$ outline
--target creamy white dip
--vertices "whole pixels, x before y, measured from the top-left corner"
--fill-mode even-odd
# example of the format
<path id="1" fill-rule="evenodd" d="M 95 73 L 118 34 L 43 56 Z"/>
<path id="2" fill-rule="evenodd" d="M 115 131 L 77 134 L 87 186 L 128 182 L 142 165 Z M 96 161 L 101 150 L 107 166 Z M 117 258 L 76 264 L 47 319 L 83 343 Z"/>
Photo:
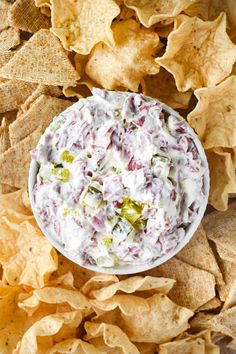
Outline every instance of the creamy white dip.
<path id="1" fill-rule="evenodd" d="M 120 265 L 148 263 L 169 252 L 184 238 L 186 226 L 194 220 L 202 203 L 205 199 L 203 184 L 204 168 L 193 138 L 193 133 L 186 121 L 167 113 L 160 102 L 140 94 L 93 89 L 93 96 L 80 100 L 54 119 L 41 138 L 36 149 L 32 152 L 32 156 L 40 165 L 34 190 L 35 210 L 47 231 L 75 258 L 84 264 L 95 264 L 101 267 L 111 267 Z"/>

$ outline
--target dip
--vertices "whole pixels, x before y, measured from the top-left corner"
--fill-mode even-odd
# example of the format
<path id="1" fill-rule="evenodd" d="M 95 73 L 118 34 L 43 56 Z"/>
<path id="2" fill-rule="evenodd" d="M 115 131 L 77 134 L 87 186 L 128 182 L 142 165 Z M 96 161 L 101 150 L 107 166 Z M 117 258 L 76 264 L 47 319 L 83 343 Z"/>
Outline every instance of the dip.
<path id="1" fill-rule="evenodd" d="M 197 216 L 200 206 L 205 200 L 203 180 L 205 170 L 194 142 L 195 135 L 185 120 L 174 116 L 166 112 L 161 102 L 141 94 L 93 89 L 93 96 L 80 100 L 54 119 L 41 138 L 32 155 L 39 165 L 36 183 L 33 191 L 35 211 L 50 235 L 61 244 L 66 251 L 81 264 L 103 267 L 112 267 L 122 265 L 138 265 L 150 263 L 173 250 L 185 236 L 185 229 Z"/>

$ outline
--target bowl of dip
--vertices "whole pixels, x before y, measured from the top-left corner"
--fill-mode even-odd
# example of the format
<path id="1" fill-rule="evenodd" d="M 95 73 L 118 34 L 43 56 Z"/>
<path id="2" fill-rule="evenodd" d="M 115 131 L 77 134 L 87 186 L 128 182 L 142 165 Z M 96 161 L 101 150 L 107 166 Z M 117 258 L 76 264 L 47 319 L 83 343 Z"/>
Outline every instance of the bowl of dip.
<path id="1" fill-rule="evenodd" d="M 35 150 L 31 152 L 32 158 L 29 174 L 29 192 L 32 209 L 37 222 L 42 231 L 58 251 L 79 265 L 98 272 L 121 274 L 129 274 L 145 271 L 163 263 L 178 253 L 190 240 L 200 223 L 206 209 L 209 191 L 209 173 L 207 161 L 202 145 L 193 130 L 179 114 L 158 100 L 140 94 L 93 89 L 93 96 L 78 101 L 55 118 L 41 137 Z"/>

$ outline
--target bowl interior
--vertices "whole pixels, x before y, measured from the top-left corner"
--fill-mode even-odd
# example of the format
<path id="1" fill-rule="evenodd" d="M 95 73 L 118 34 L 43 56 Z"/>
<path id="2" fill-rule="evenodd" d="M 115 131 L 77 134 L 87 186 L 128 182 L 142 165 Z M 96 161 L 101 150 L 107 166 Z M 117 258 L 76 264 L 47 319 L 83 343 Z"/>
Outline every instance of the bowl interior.
<path id="1" fill-rule="evenodd" d="M 30 202 L 34 216 L 40 228 L 43 233 L 57 250 L 61 253 L 67 258 L 79 265 L 83 267 L 97 272 L 109 274 L 132 274 L 141 272 L 146 271 L 160 265 L 168 260 L 174 256 L 188 243 L 200 224 L 202 219 L 204 215 L 207 204 L 209 192 L 209 174 L 208 165 L 205 153 L 203 148 L 197 136 L 192 129 L 193 140 L 197 148 L 202 161 L 203 166 L 205 167 L 204 182 L 204 192 L 206 197 L 200 208 L 198 213 L 194 221 L 186 227 L 186 234 L 185 236 L 174 249 L 167 254 L 158 258 L 153 262 L 148 264 L 140 265 L 136 265 L 120 266 L 109 268 L 101 268 L 97 266 L 93 265 L 84 265 L 78 262 L 78 260 L 74 258 L 63 248 L 62 244 L 48 233 L 37 214 L 35 208 L 33 194 L 33 189 L 36 182 L 36 178 L 38 169 L 37 162 L 32 160 L 30 165 L 28 185 Z M 178 113 L 167 106 L 163 104 L 163 107 L 165 111 L 177 117 L 181 117 Z"/>

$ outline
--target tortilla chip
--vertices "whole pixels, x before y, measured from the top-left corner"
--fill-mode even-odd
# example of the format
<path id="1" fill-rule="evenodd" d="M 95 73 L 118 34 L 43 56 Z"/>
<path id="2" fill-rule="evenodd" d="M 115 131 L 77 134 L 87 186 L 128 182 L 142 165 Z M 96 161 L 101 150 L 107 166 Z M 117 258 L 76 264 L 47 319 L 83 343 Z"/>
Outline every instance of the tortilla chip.
<path id="1" fill-rule="evenodd" d="M 236 306 L 236 276 L 234 280 L 229 288 L 228 296 L 227 297 L 224 304 L 222 309 L 224 309 L 222 310 L 228 309 L 234 306 Z"/>
<path id="2" fill-rule="evenodd" d="M 39 123 L 39 116 L 42 130 L 43 132 L 51 122 L 53 118 L 70 106 L 72 103 L 69 101 L 62 99 L 45 95 L 40 95 L 36 100 L 30 107 L 28 111 L 19 116 L 9 127 L 9 132 L 11 144 L 12 146 L 15 145 L 28 136 L 36 129 Z"/>
<path id="3" fill-rule="evenodd" d="M 234 120 L 236 112 L 236 102 L 235 104 L 236 96 L 236 76 L 230 76 L 229 78 L 214 88 L 203 88 L 195 91 L 195 95 L 198 99 L 198 103 L 196 107 L 188 116 L 188 121 L 193 128 L 194 128 L 202 142 L 205 149 L 208 149 L 216 147 L 233 147 L 236 145 L 235 122 Z"/>
<path id="4" fill-rule="evenodd" d="M 17 29 L 32 33 L 36 32 L 42 28 L 50 28 L 51 23 L 49 18 L 43 15 L 39 9 L 35 5 L 34 0 L 16 0 L 10 9 L 8 15 L 9 21 L 11 26 Z"/>
<path id="5" fill-rule="evenodd" d="M 81 340 L 81 339 L 74 338 L 72 339 L 67 339 L 59 343 L 52 347 L 48 353 L 48 354 L 52 354 L 57 353 L 55 354 L 61 353 L 79 354 L 77 353 L 85 354 L 101 354 L 101 351 L 94 346 L 93 345 Z"/>
<path id="6" fill-rule="evenodd" d="M 222 12 L 217 19 L 213 21 L 205 22 L 196 17 L 190 17 L 183 15 L 178 16 L 175 21 L 175 27 L 168 37 L 168 42 L 166 52 L 163 56 L 156 59 L 157 63 L 173 74 L 175 78 L 177 89 L 184 92 L 191 88 L 194 90 L 203 86 L 210 87 L 214 86 L 230 74 L 233 65 L 236 59 L 236 47 L 231 41 L 226 32 L 226 16 Z M 227 57 L 225 54 L 227 51 Z"/>
<path id="7" fill-rule="evenodd" d="M 89 87 L 87 82 L 82 82 L 84 81 L 80 82 L 75 86 L 65 87 L 63 89 L 63 93 L 65 97 L 77 97 L 78 99 L 83 98 L 85 98 L 92 95 L 91 90 Z M 97 85 L 95 84 L 91 87 L 97 87 Z M 92 84 L 92 80 L 88 80 L 91 82 Z"/>
<path id="8" fill-rule="evenodd" d="M 54 97 L 60 97 L 62 94 L 62 92 L 60 88 L 56 86 L 40 85 L 39 84 L 33 93 L 26 99 L 26 100 L 21 106 L 19 110 L 18 111 L 18 116 L 23 113 L 25 113 L 36 100 L 39 96 L 44 95 L 42 94 Z"/>
<path id="9" fill-rule="evenodd" d="M 228 206 L 228 198 L 230 193 L 234 193 L 236 191 L 236 187 L 235 170 L 231 155 L 230 153 L 222 151 L 224 149 L 216 148 L 218 149 L 210 150 L 206 151 L 207 158 L 210 171 L 210 188 L 209 203 L 215 208 L 221 211 L 227 210 Z"/>
<path id="10" fill-rule="evenodd" d="M 9 50 L 6 51 L 0 51 L 0 69 L 3 66 L 13 57 L 14 54 L 15 53 Z"/>
<path id="11" fill-rule="evenodd" d="M 109 347 L 114 348 L 121 348 L 123 353 L 126 354 L 132 353 L 133 354 L 139 354 L 138 350 L 135 346 L 129 339 L 127 335 L 117 326 L 104 323 L 100 323 L 85 322 L 85 329 L 87 333 L 86 337 L 87 339 L 95 337 L 99 337 L 102 336 L 106 345 Z"/>
<path id="12" fill-rule="evenodd" d="M 203 225 L 206 232 L 207 237 L 216 244 L 216 246 L 222 247 L 222 248 L 227 250 L 234 256 L 234 260 L 236 260 L 236 241 L 235 237 L 236 221 L 236 203 L 229 204 L 229 208 L 225 213 L 216 211 L 207 215 L 203 220 Z"/>
<path id="13" fill-rule="evenodd" d="M 21 290 L 19 287 L 12 287 L 3 285 L 0 281 L 0 314 L 1 312 L 0 321 L 0 350 L 1 354 L 7 354 L 12 353 L 16 345 L 21 338 L 25 330 L 25 326 L 27 318 L 27 316 L 25 312 L 17 307 L 17 297 Z"/>
<path id="14" fill-rule="evenodd" d="M 197 311 L 206 311 L 215 309 L 219 308 L 222 304 L 220 300 L 216 297 L 215 297 L 209 301 L 205 304 L 200 307 L 199 307 Z"/>
<path id="15" fill-rule="evenodd" d="M 23 309 L 31 315 L 35 312 L 39 306 L 41 302 L 52 304 L 56 304 L 67 303 L 71 308 L 71 310 L 75 309 L 76 310 L 83 310 L 91 308 L 91 306 L 89 302 L 85 296 L 77 290 L 66 289 L 62 288 L 54 287 L 45 287 L 41 289 L 34 290 L 32 295 L 20 303 L 18 303 L 18 306 Z"/>
<path id="16" fill-rule="evenodd" d="M 132 341 L 140 342 L 155 343 L 159 344 L 167 341 L 177 336 L 189 327 L 188 320 L 193 314 L 193 312 L 187 308 L 181 307 L 172 302 L 167 296 L 161 294 L 157 294 L 145 300 L 147 302 L 149 309 L 142 312 L 137 311 L 134 315 L 130 316 L 122 313 L 122 320 L 123 318 L 122 328 L 128 335 Z"/>
<path id="17" fill-rule="evenodd" d="M 29 165 L 31 160 L 30 155 L 30 151 L 35 148 L 38 141 L 42 133 L 42 128 L 40 127 L 31 134 L 26 138 L 13 147 L 12 147 L 2 154 L 0 156 L 0 167 L 1 165 L 0 174 L 0 182 L 14 186 L 18 188 L 23 188 L 27 186 Z"/>
<path id="18" fill-rule="evenodd" d="M 11 209 L 16 212 L 19 213 L 26 215 L 32 215 L 29 204 L 28 194 L 26 190 L 27 189 L 22 189 L 8 195 L 2 196 L 1 194 L 0 199 L 0 213 L 5 209 Z"/>
<path id="19" fill-rule="evenodd" d="M 119 282 L 119 278 L 118 277 L 114 275 L 104 274 L 99 274 L 101 275 L 96 275 L 92 277 L 82 286 L 81 290 L 84 294 L 89 295 L 91 294 L 91 292 L 95 291 L 101 288 L 111 286 L 109 285 L 115 283 Z"/>
<path id="20" fill-rule="evenodd" d="M 69 0 L 51 0 L 52 8 L 52 31 L 62 42 L 65 49 L 74 51 L 85 55 L 89 54 L 92 49 L 97 43 L 102 42 L 109 46 L 113 46 L 115 44 L 112 31 L 110 27 L 113 20 L 120 12 L 119 6 L 112 0 L 78 0 L 74 3 Z"/>
<path id="21" fill-rule="evenodd" d="M 20 43 L 20 31 L 12 27 L 10 27 L 5 29 L 0 32 L 0 51 L 6 51 L 19 45 Z"/>
<path id="22" fill-rule="evenodd" d="M 61 332 L 65 329 L 65 330 L 70 329 L 70 335 L 76 334 L 76 329 L 82 320 L 80 311 L 73 311 L 69 312 L 61 313 L 49 315 L 41 319 L 32 325 L 25 333 L 22 338 L 22 339 L 15 352 L 16 354 L 27 353 L 32 353 L 45 352 L 45 346 L 48 350 L 55 344 L 54 340 L 54 336 Z M 37 337 L 50 337 L 50 342 L 48 340 L 48 345 L 44 346 L 44 340 L 37 340 Z M 51 346 L 49 343 L 51 342 Z"/>
<path id="23" fill-rule="evenodd" d="M 226 293 L 224 289 L 225 285 L 222 274 L 216 260 L 213 252 L 209 244 L 204 230 L 202 225 L 200 225 L 188 244 L 178 253 L 176 257 L 182 261 L 200 269 L 204 270 L 214 275 L 216 279 L 217 287 L 223 301 L 225 300 Z"/>
<path id="24" fill-rule="evenodd" d="M 25 81 L 38 83 L 48 85 L 60 86 L 67 85 L 73 85 L 80 77 L 70 62 L 61 45 L 59 40 L 47 29 L 41 29 L 36 33 L 25 43 L 23 47 L 19 49 L 11 60 L 4 66 L 0 69 L 0 76 L 4 78 L 12 78 Z"/>
<path id="25" fill-rule="evenodd" d="M 0 83 L 0 98 L 1 96 L 0 105 L 0 112 L 11 111 L 17 109 L 31 94 L 36 87 L 36 85 L 31 83 L 24 82 L 13 80 L 7 80 L 6 82 L 2 83 Z"/>
<path id="26" fill-rule="evenodd" d="M 9 131 L 8 127 L 8 123 L 6 119 L 4 117 L 1 123 L 0 130 L 0 154 L 4 152 L 9 148 L 10 148 Z"/>
<path id="27" fill-rule="evenodd" d="M 137 16 L 140 22 L 146 27 L 150 27 L 156 23 L 176 16 L 184 10 L 190 5 L 192 4 L 192 0 L 169 0 L 165 1 L 159 0 L 146 0 L 141 2 L 138 0 L 124 0 L 125 5 L 129 8 L 135 10 Z"/>
<path id="28" fill-rule="evenodd" d="M 146 291 L 148 292 L 153 290 L 160 293 L 166 294 L 170 291 L 173 286 L 175 282 L 173 279 L 159 278 L 148 276 L 144 277 L 138 276 L 134 276 L 100 289 L 92 291 L 92 294 L 97 300 L 102 301 L 106 300 L 110 298 L 118 292 L 124 292 L 130 294 L 135 292 L 139 292 Z"/>
<path id="29" fill-rule="evenodd" d="M 181 306 L 183 306 L 193 310 L 195 310 L 210 300 L 215 297 L 215 280 L 214 276 L 210 273 L 192 266 L 174 257 L 163 264 L 155 268 L 148 271 L 148 274 L 152 276 L 158 276 L 175 279 L 176 283 L 170 291 L 168 295 L 172 301 Z"/>
<path id="30" fill-rule="evenodd" d="M 205 354 L 205 342 L 203 339 L 199 338 L 198 339 L 188 340 L 189 339 L 176 340 L 172 342 L 166 343 L 159 346 L 159 350 L 158 353 L 161 354 Z"/>
<path id="31" fill-rule="evenodd" d="M 214 344 L 213 337 L 213 333 L 209 330 L 203 330 L 203 331 L 193 334 L 191 334 L 187 332 L 185 332 L 181 334 L 176 338 L 181 339 L 187 339 L 188 341 L 198 339 L 203 339 L 205 343 L 205 349 L 204 353 L 207 354 L 220 354 L 220 350 L 219 346 Z"/>
<path id="32" fill-rule="evenodd" d="M 11 215 L 7 211 L 6 216 L 2 216 L 0 222 L 1 237 L 0 242 L 0 262 L 3 268 L 3 274 L 5 278 L 10 285 L 14 285 L 23 284 L 38 288 L 42 287 L 49 278 L 50 274 L 57 269 L 57 253 L 46 238 L 42 234 L 38 228 L 34 226 L 27 220 L 28 216 L 23 216 L 26 221 L 22 221 L 18 223 L 11 221 Z"/>
<path id="33" fill-rule="evenodd" d="M 144 82 L 143 93 L 148 96 L 156 98 L 168 105 L 174 109 L 180 108 L 184 109 L 188 108 L 189 103 L 192 93 L 188 92 L 183 93 L 178 91 L 173 77 L 170 73 L 163 68 L 162 67 L 157 75 L 151 75 L 144 78 Z"/>
<path id="34" fill-rule="evenodd" d="M 234 0 L 196 0 L 191 6 L 184 10 L 187 15 L 192 16 L 196 16 L 201 18 L 206 21 L 207 20 L 214 20 L 222 11 L 227 13 L 227 31 L 232 39 L 235 39 L 236 35 L 236 4 Z"/>
<path id="35" fill-rule="evenodd" d="M 89 60 L 86 66 L 86 72 L 89 77 L 103 87 L 107 89 L 115 89 L 126 88 L 137 92 L 142 78 L 148 74 L 153 75 L 159 73 L 159 65 L 155 63 L 153 56 L 157 53 L 159 44 L 159 37 L 154 31 L 141 28 L 139 24 L 134 20 L 131 19 L 126 21 L 122 21 L 114 24 L 113 30 L 116 43 L 114 47 L 109 47 L 106 45 L 101 43 L 96 45 L 90 55 Z"/>
<path id="36" fill-rule="evenodd" d="M 194 328 L 194 330 L 200 330 L 211 329 L 211 325 L 209 323 L 210 320 L 213 319 L 215 315 L 203 312 L 198 312 L 191 321 L 191 328 Z"/>

